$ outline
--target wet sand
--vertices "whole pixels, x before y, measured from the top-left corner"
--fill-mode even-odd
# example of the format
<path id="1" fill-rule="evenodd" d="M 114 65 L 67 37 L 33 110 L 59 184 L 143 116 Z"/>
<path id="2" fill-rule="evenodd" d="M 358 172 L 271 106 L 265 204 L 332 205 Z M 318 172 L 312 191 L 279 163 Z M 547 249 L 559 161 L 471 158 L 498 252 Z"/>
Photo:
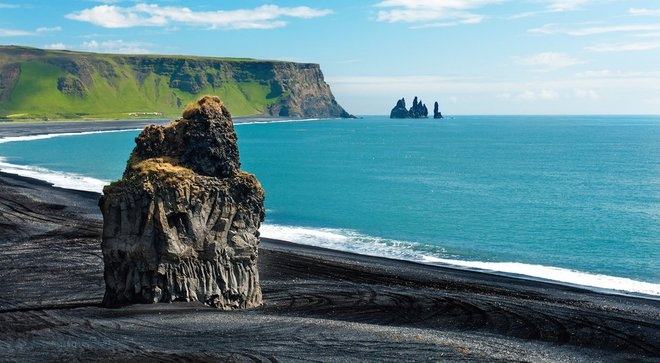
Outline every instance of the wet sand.
<path id="1" fill-rule="evenodd" d="M 97 207 L 98 194 L 60 189 L 36 180 L 0 173 L 0 360 L 17 361 L 71 360 L 150 361 L 409 361 L 432 360 L 489 361 L 660 361 L 660 300 L 605 294 L 568 286 L 471 271 L 352 254 L 266 239 L 261 243 L 259 261 L 265 303 L 262 307 L 243 311 L 223 312 L 194 303 L 137 305 L 111 310 L 99 306 L 104 290 L 100 245 L 101 217 Z M 98 125 L 85 125 L 85 130 L 77 123 L 73 126 L 49 125 L 46 132 L 97 131 Z M 42 133 L 31 126 L 15 129 L 2 125 L 0 137 Z M 116 128 L 126 128 L 124 121 Z"/>

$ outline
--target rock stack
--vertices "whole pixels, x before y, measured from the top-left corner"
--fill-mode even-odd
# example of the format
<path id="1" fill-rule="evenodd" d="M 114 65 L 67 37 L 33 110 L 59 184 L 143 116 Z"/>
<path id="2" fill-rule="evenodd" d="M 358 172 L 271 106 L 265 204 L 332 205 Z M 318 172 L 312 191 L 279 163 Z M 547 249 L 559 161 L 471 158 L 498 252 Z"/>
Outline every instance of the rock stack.
<path id="1" fill-rule="evenodd" d="M 415 119 L 428 117 L 428 110 L 426 106 L 422 101 L 415 97 L 413 101 L 412 107 L 408 110 L 406 107 L 405 99 L 403 98 L 397 101 L 397 103 L 390 113 L 390 118 L 395 119 L 413 118 Z"/>
<path id="2" fill-rule="evenodd" d="M 390 118 L 395 119 L 409 118 L 409 112 L 406 106 L 405 98 L 401 98 L 403 99 L 398 100 L 395 106 L 391 111 Z"/>
<path id="3" fill-rule="evenodd" d="M 433 118 L 436 119 L 441 119 L 443 118 L 442 114 L 439 110 L 439 105 L 437 101 L 434 104 L 434 113 Z"/>
<path id="4" fill-rule="evenodd" d="M 103 303 L 106 307 L 134 303 L 149 303 L 187 301 L 197 301 L 225 310 L 258 306 L 263 303 L 257 267 L 259 236 L 258 229 L 264 218 L 264 192 L 258 180 L 252 175 L 241 171 L 236 136 L 231 116 L 218 97 L 207 96 L 188 106 L 182 118 L 164 126 L 147 126 L 136 139 L 136 146 L 131 155 L 122 179 L 106 187 L 99 203 L 104 219 L 102 245 L 106 290 Z"/>

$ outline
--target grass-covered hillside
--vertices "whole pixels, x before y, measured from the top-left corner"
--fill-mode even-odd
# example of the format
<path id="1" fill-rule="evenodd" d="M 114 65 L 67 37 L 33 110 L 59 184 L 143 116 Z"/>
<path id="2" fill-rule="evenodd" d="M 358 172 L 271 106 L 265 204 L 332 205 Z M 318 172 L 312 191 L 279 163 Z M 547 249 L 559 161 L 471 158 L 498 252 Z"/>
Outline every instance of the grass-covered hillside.
<path id="1" fill-rule="evenodd" d="M 342 117 L 349 116 L 336 102 L 317 65 L 247 59 L 148 55 L 117 55 L 45 50 L 12 46 L 0 46 L 0 118 L 13 120 L 28 119 L 123 119 L 146 117 L 176 117 L 188 102 L 205 94 L 218 95 L 235 116 L 253 115 L 303 117 Z"/>

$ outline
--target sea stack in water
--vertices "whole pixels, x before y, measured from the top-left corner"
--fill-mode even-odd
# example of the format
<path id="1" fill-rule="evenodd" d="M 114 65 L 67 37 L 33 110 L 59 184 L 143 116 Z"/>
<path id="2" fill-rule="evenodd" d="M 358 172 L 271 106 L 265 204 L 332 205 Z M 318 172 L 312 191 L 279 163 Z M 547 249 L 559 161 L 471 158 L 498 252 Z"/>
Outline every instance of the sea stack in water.
<path id="1" fill-rule="evenodd" d="M 164 126 L 148 126 L 136 139 L 136 146 L 131 155 L 122 179 L 106 187 L 100 205 L 104 219 L 102 249 L 104 259 L 106 290 L 103 303 L 106 307 L 133 303 L 149 303 L 187 301 L 198 301 L 224 310 L 259 306 L 262 302 L 257 263 L 259 236 L 258 229 L 264 218 L 264 192 L 258 180 L 252 175 L 241 171 L 236 136 L 231 116 L 218 97 L 206 96 L 186 108 L 182 118 Z"/>
<path id="2" fill-rule="evenodd" d="M 398 119 L 407 118 L 409 117 L 408 108 L 407 110 L 406 105 L 405 98 L 401 98 L 403 99 L 398 100 L 395 106 L 391 111 L 390 118 L 394 119 Z"/>
<path id="3" fill-rule="evenodd" d="M 397 101 L 397 103 L 390 113 L 390 118 L 395 119 L 399 119 L 412 118 L 416 119 L 421 118 L 428 118 L 428 110 L 426 106 L 415 96 L 412 106 L 409 111 L 406 107 L 405 99 L 403 98 Z"/>
<path id="4" fill-rule="evenodd" d="M 443 118 L 442 114 L 439 110 L 439 105 L 437 101 L 434 104 L 434 113 L 433 118 L 436 119 L 441 119 Z"/>

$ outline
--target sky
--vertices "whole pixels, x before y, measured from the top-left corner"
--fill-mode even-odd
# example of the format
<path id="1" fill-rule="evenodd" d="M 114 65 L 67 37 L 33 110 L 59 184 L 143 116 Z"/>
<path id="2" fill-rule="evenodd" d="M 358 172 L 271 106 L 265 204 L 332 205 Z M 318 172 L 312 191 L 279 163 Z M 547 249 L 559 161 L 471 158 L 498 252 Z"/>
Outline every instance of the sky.
<path id="1" fill-rule="evenodd" d="M 660 0 L 276 0 L 268 1 L 246 0 L 155 0 L 147 1 L 119 0 L 0 0 L 0 44 L 15 44 L 44 48 L 116 53 L 145 53 L 245 57 L 319 63 L 338 101 L 350 112 L 356 114 L 387 114 L 399 98 L 405 97 L 409 105 L 415 95 L 431 106 L 437 99 L 444 114 L 660 114 Z"/>

